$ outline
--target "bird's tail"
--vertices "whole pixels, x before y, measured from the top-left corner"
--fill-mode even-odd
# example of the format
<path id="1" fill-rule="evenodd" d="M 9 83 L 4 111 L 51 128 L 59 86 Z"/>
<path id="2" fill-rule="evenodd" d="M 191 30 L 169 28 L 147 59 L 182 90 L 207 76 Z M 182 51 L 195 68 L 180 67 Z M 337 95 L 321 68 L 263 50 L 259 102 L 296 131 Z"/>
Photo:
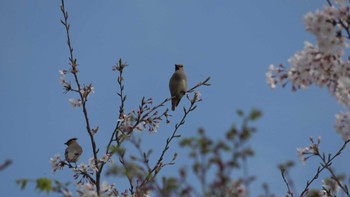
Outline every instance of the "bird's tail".
<path id="1" fill-rule="evenodd" d="M 181 99 L 182 98 L 173 98 L 172 101 L 172 111 L 176 110 L 175 109 L 178 105 Z"/>

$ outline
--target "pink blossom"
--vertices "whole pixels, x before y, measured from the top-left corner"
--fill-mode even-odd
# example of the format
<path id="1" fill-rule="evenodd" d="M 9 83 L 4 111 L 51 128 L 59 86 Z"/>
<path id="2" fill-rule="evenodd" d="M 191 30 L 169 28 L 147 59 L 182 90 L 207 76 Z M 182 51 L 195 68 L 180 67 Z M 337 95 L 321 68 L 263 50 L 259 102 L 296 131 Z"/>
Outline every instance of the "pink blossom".
<path id="1" fill-rule="evenodd" d="M 338 133 L 342 136 L 343 140 L 349 140 L 350 138 L 350 117 L 349 113 L 340 113 L 336 115 L 336 121 L 335 126 L 337 133 Z"/>
<path id="2" fill-rule="evenodd" d="M 69 101 L 71 105 L 73 108 L 77 107 L 81 107 L 82 103 L 80 99 L 76 100 L 74 98 L 70 98 Z"/>

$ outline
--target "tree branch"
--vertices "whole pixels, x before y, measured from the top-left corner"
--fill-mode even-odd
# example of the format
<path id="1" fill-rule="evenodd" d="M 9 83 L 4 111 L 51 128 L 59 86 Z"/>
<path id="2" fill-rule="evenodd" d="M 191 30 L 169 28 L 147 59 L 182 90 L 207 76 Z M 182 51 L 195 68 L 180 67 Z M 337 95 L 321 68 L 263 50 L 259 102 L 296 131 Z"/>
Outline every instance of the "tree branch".
<path id="1" fill-rule="evenodd" d="M 86 127 L 91 142 L 93 154 L 95 162 L 95 165 L 98 166 L 98 159 L 97 154 L 98 150 L 97 150 L 94 138 L 94 134 L 91 130 L 90 123 L 89 124 L 88 114 L 86 106 L 87 98 L 88 95 L 83 95 L 81 86 L 77 75 L 78 71 L 77 66 L 78 66 L 77 61 L 78 60 L 74 58 L 73 52 L 73 48 L 71 44 L 70 33 L 70 25 L 68 21 L 68 13 L 65 9 L 64 0 L 61 0 L 61 9 L 64 19 L 65 20 L 61 20 L 61 22 L 64 26 L 66 31 L 67 39 L 67 43 L 69 51 L 70 56 L 69 59 L 71 67 L 71 70 L 70 70 L 73 75 L 78 89 L 78 93 L 82 102 L 82 105 Z M 98 195 L 100 192 L 100 171 L 96 172 L 96 188 Z"/>

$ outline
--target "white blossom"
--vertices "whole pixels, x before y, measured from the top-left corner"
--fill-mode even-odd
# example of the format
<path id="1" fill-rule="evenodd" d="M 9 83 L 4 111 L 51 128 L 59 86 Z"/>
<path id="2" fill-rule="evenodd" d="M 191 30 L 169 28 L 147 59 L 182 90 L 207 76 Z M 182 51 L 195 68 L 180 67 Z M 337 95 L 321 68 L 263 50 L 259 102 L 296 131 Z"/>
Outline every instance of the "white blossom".
<path id="1" fill-rule="evenodd" d="M 195 91 L 194 95 L 194 99 L 193 97 L 194 101 L 201 101 L 200 97 L 201 95 L 202 94 L 198 91 Z"/>
<path id="2" fill-rule="evenodd" d="M 350 117 L 349 113 L 340 113 L 336 115 L 336 121 L 335 126 L 337 133 L 338 133 L 342 136 L 343 140 L 349 140 L 350 138 Z"/>
<path id="3" fill-rule="evenodd" d="M 269 86 L 274 89 L 276 88 L 276 85 L 277 81 L 274 76 L 274 73 L 277 71 L 273 64 L 272 63 L 269 67 L 269 69 L 267 73 L 266 74 L 266 80 Z"/>
<path id="4" fill-rule="evenodd" d="M 337 182 L 333 179 L 323 179 L 322 182 L 322 186 L 325 190 L 329 191 L 329 193 L 333 196 L 339 196 L 337 195 L 340 189 L 340 187 Z"/>
<path id="5" fill-rule="evenodd" d="M 81 107 L 82 105 L 82 103 L 80 99 L 76 100 L 74 98 L 70 98 L 69 101 L 71 105 L 73 108 L 77 107 Z"/>
<path id="6" fill-rule="evenodd" d="M 290 70 L 288 72 L 288 78 L 295 88 L 306 88 L 311 85 L 314 84 L 320 87 L 326 86 L 331 87 L 332 83 L 336 80 L 339 75 L 336 71 L 342 70 L 343 62 L 338 58 L 336 56 L 328 55 L 320 51 L 319 49 L 308 42 L 305 42 L 304 51 L 298 52 L 293 55 L 288 61 L 291 66 Z"/>
<path id="7" fill-rule="evenodd" d="M 344 47 L 350 44 L 345 42 L 346 38 L 338 33 L 343 28 L 335 23 L 340 19 L 338 18 L 346 19 L 348 14 L 349 8 L 340 7 L 339 9 L 329 6 L 315 12 L 310 12 L 304 16 L 304 21 L 305 29 L 314 35 L 317 42 L 315 46 L 309 42 L 305 42 L 303 51 L 300 51 L 294 54 L 288 61 L 291 66 L 289 70 L 282 68 L 276 68 L 272 65 L 270 65 L 269 70 L 266 74 L 266 80 L 270 87 L 275 88 L 277 83 L 285 80 L 291 82 L 294 90 L 302 88 L 306 88 L 313 84 L 321 87 L 325 86 L 334 93 L 334 88 L 337 87 L 338 80 L 342 77 L 350 78 L 350 64 L 348 60 L 344 61 L 342 59 L 344 52 Z M 344 95 L 340 92 L 340 99 Z M 286 72 L 289 76 L 283 76 Z M 286 83 L 282 83 L 283 86 Z"/>
<path id="8" fill-rule="evenodd" d="M 66 71 L 67 70 L 59 70 L 60 76 L 60 83 L 61 85 L 65 85 L 66 83 L 65 77 Z"/>
<path id="9" fill-rule="evenodd" d="M 57 169 L 61 169 L 62 167 L 61 161 L 60 154 L 56 153 L 58 154 L 54 155 L 54 157 L 50 158 L 51 167 L 54 173 Z"/>
<path id="10" fill-rule="evenodd" d="M 146 126 L 146 122 L 144 121 L 140 121 L 142 122 L 138 123 L 136 127 L 135 127 L 137 131 L 143 131 L 144 130 Z"/>
<path id="11" fill-rule="evenodd" d="M 304 16 L 304 23 L 306 30 L 315 35 L 317 42 L 317 46 L 319 51 L 327 55 L 332 55 L 339 56 L 343 55 L 343 51 L 344 43 L 345 39 L 336 35 L 337 27 L 333 22 L 340 16 L 340 11 L 333 7 L 327 6 L 322 11 L 310 12 Z"/>
<path id="12" fill-rule="evenodd" d="M 117 120 L 120 121 L 122 124 L 121 130 L 124 132 L 130 133 L 131 131 L 132 133 L 133 127 L 133 123 L 132 125 L 133 120 L 134 120 L 132 115 L 130 114 L 128 115 L 124 115 L 121 119 Z"/>
<path id="13" fill-rule="evenodd" d="M 95 171 L 97 172 L 98 170 L 97 166 L 95 164 L 95 160 L 92 156 L 92 158 L 90 158 L 88 164 L 88 168 L 90 168 L 90 170 Z"/>
<path id="14" fill-rule="evenodd" d="M 160 122 L 158 121 L 154 121 L 151 125 L 150 123 L 149 130 L 151 132 L 157 132 L 158 129 L 160 125 Z"/>
<path id="15" fill-rule="evenodd" d="M 321 141 L 321 137 L 320 136 L 317 138 L 317 142 L 316 144 L 311 136 L 309 139 L 311 141 L 311 145 L 308 146 L 303 148 L 297 148 L 297 154 L 300 161 L 304 164 L 305 164 L 306 160 L 312 156 L 320 154 L 319 153 L 319 146 Z"/>
<path id="16" fill-rule="evenodd" d="M 85 87 L 81 89 L 80 92 L 83 97 L 86 98 L 92 93 L 96 93 L 94 92 L 94 88 L 91 83 L 89 86 L 83 86 Z"/>
<path id="17" fill-rule="evenodd" d="M 89 86 L 89 92 L 92 93 L 96 93 L 94 92 L 94 88 L 91 84 L 91 86 Z"/>
<path id="18" fill-rule="evenodd" d="M 339 6 L 345 6 L 345 0 L 334 0 L 335 3 Z"/>
<path id="19" fill-rule="evenodd" d="M 247 191 L 245 186 L 242 181 L 233 181 L 232 183 L 226 191 L 225 190 L 224 197 L 233 197 L 231 196 L 238 197 L 246 197 L 247 195 Z"/>
<path id="20" fill-rule="evenodd" d="M 270 87 L 275 88 L 277 83 L 285 84 L 284 80 L 290 82 L 295 90 L 302 88 L 306 88 L 312 85 L 316 85 L 320 87 L 326 86 L 339 103 L 350 109 L 350 63 L 349 59 L 343 60 L 344 48 L 350 45 L 350 44 L 345 42 L 345 37 L 338 33 L 342 30 L 341 25 L 335 23 L 340 20 L 346 22 L 350 8 L 345 6 L 345 0 L 339 0 L 335 2 L 340 8 L 329 6 L 315 12 L 310 12 L 304 16 L 304 23 L 306 30 L 313 34 L 316 38 L 317 44 L 315 45 L 305 42 L 303 51 L 296 52 L 288 61 L 291 66 L 290 69 L 276 68 L 272 65 L 269 66 L 269 70 L 266 74 L 266 80 Z M 344 140 L 350 139 L 350 119 L 348 114 L 340 114 L 336 116 L 336 122 L 335 127 L 338 133 L 342 136 Z M 312 148 L 307 148 L 298 149 L 299 158 L 304 162 L 306 153 L 311 154 Z"/>
<path id="21" fill-rule="evenodd" d="M 66 189 L 65 188 L 62 192 L 63 197 L 73 197 L 74 196 L 73 193 Z"/>
<path id="22" fill-rule="evenodd" d="M 340 103 L 350 108 L 350 78 L 348 77 L 340 77 L 338 80 L 337 86 L 335 92 L 335 96 Z"/>
<path id="23" fill-rule="evenodd" d="M 106 181 L 105 180 L 102 184 L 102 191 L 107 191 L 109 188 L 110 187 Z"/>
<path id="24" fill-rule="evenodd" d="M 111 154 L 104 154 L 100 160 L 101 162 L 106 163 L 107 161 L 111 161 Z"/>
<path id="25" fill-rule="evenodd" d="M 319 197 L 329 197 L 329 195 L 328 195 L 326 190 L 322 189 L 324 190 L 319 191 L 318 193 Z"/>
<path id="26" fill-rule="evenodd" d="M 311 146 L 306 146 L 308 147 L 301 148 L 297 148 L 297 154 L 300 161 L 304 164 L 305 164 L 305 163 L 307 159 L 308 158 L 304 156 L 310 154 L 314 154 L 314 152 Z"/>
<path id="27" fill-rule="evenodd" d="M 151 197 L 151 193 L 148 189 L 146 192 L 142 194 L 142 197 Z M 129 196 L 127 197 L 139 197 L 139 194 L 134 194 Z"/>
<path id="28" fill-rule="evenodd" d="M 84 163 L 80 163 L 82 164 L 79 164 L 77 169 L 75 170 L 85 173 L 89 172 L 88 171 L 88 166 Z"/>
<path id="29" fill-rule="evenodd" d="M 118 193 L 116 189 L 115 184 L 108 184 L 105 180 L 102 185 L 102 188 L 101 193 L 105 195 L 103 196 L 116 196 Z"/>
<path id="30" fill-rule="evenodd" d="M 84 183 L 86 184 L 78 184 L 76 185 L 77 189 L 78 194 L 79 192 L 79 196 L 86 197 L 98 197 L 97 192 L 95 190 L 95 186 L 89 183 Z"/>

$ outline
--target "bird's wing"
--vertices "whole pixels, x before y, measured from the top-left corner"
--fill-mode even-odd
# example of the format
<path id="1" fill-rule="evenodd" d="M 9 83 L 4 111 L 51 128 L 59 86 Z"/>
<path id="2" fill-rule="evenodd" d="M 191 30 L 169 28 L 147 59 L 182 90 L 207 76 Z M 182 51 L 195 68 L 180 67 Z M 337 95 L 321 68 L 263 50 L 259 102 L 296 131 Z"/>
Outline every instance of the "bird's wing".
<path id="1" fill-rule="evenodd" d="M 65 157 L 67 160 L 68 156 L 68 148 L 66 148 L 65 153 Z"/>
<path id="2" fill-rule="evenodd" d="M 81 155 L 83 151 L 81 147 L 79 146 L 76 151 L 76 155 L 77 154 Z"/>
<path id="3" fill-rule="evenodd" d="M 73 148 L 72 150 L 69 146 L 67 149 L 66 147 L 65 154 L 65 159 L 69 162 L 75 158 L 76 157 L 76 153 Z"/>

